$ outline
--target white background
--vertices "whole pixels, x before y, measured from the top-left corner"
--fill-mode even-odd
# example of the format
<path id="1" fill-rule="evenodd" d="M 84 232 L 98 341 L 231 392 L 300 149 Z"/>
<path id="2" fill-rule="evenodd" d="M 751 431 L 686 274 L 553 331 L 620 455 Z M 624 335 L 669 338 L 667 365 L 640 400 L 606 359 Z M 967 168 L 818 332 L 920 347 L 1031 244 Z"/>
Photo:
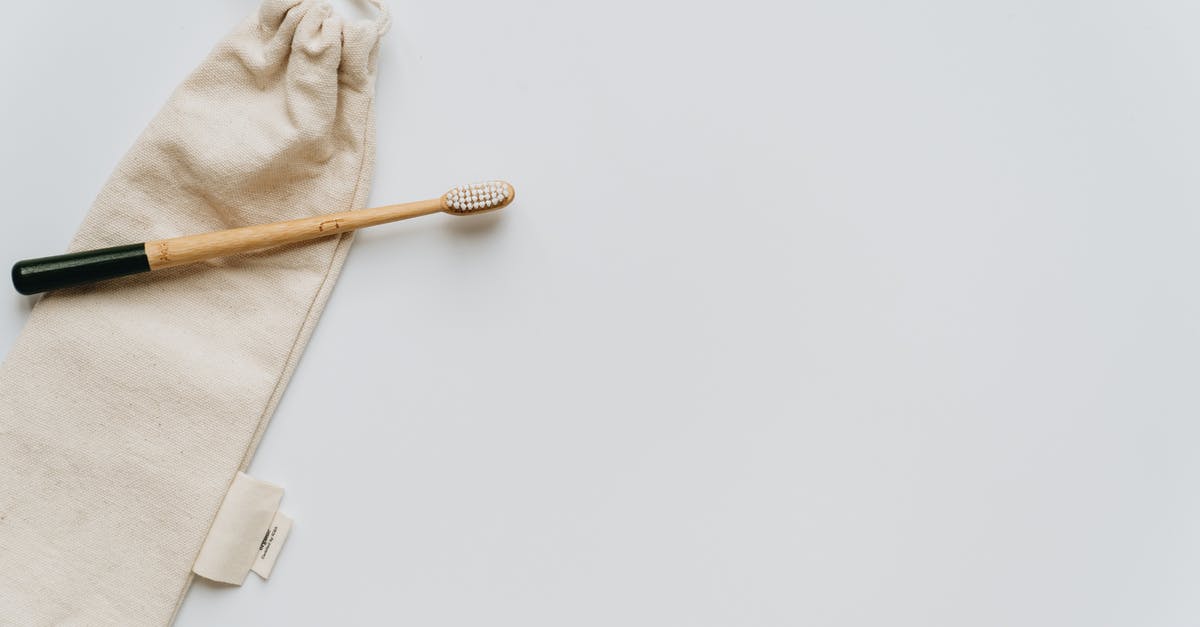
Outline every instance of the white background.
<path id="1" fill-rule="evenodd" d="M 424 198 L 460 182 L 502 176 L 517 185 L 518 203 L 495 218 L 432 217 L 362 233 L 329 306 L 254 461 L 251 474 L 287 487 L 283 508 L 298 520 L 272 580 L 229 589 L 198 582 L 183 605 L 178 625 L 614 626 L 623 625 L 1183 626 L 1200 623 L 1200 216 L 1200 38 L 1200 4 L 1178 1 L 745 0 L 737 2 L 607 0 L 603 2 L 397 0 L 380 67 L 376 204 Z M 175 86 L 255 1 L 8 2 L 0 48 L 0 182 L 5 193 L 0 248 L 7 260 L 61 252 L 113 166 Z M 12 292 L 0 300 L 0 348 L 9 348 L 33 302 Z"/>

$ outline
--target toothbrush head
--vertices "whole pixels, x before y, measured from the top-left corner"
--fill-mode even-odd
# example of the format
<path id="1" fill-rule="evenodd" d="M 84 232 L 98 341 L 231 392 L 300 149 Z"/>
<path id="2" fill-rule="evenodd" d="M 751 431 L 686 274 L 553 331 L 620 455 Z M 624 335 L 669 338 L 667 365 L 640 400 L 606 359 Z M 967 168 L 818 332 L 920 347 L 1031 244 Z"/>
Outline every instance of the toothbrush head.
<path id="1" fill-rule="evenodd" d="M 450 190 L 442 196 L 442 200 L 445 212 L 457 215 L 464 215 L 480 213 L 500 209 L 511 203 L 515 195 L 515 190 L 511 185 L 503 181 L 488 181 L 485 182 L 459 186 Z"/>

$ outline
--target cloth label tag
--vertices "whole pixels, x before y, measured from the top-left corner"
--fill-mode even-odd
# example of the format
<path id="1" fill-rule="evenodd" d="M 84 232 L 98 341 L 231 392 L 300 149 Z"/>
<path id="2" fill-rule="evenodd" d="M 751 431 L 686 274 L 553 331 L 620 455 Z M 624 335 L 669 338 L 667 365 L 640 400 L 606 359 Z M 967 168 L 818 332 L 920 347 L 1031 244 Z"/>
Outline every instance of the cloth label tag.
<path id="1" fill-rule="evenodd" d="M 264 579 L 268 579 L 290 531 L 292 524 L 292 519 L 280 511 L 275 514 L 274 519 L 261 540 L 258 551 L 252 570 Z"/>
<path id="2" fill-rule="evenodd" d="M 277 511 L 284 491 L 282 487 L 258 480 L 239 472 L 232 483 L 218 511 L 208 535 L 193 566 L 193 573 L 211 580 L 240 586 L 252 568 L 265 579 L 269 575 L 291 526 L 291 519 Z"/>

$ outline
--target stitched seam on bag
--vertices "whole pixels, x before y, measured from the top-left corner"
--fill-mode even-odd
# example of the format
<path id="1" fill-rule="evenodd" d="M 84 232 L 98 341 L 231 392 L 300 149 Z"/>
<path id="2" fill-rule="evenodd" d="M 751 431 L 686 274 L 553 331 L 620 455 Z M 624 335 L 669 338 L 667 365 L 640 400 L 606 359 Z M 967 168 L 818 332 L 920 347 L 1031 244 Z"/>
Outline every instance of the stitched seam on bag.
<path id="1" fill-rule="evenodd" d="M 238 474 L 245 471 L 258 448 L 258 443 L 263 439 L 259 431 L 263 429 L 263 420 L 269 421 L 282 396 L 282 387 L 285 380 L 289 380 L 288 373 L 295 370 L 295 365 L 299 363 L 299 359 L 292 365 L 292 357 L 308 324 L 312 319 L 312 310 L 321 294 L 325 291 L 325 284 L 329 279 L 334 263 L 340 254 L 340 250 L 343 245 L 349 246 L 354 237 L 354 232 L 342 234 L 338 239 L 332 254 L 329 258 L 329 265 L 326 265 L 324 277 L 314 292 L 303 321 L 301 323 L 286 359 L 283 360 L 283 369 L 271 392 L 251 436 L 251 443 L 247 446 L 246 451 L 229 481 L 226 491 Z M 374 126 L 372 122 L 374 111 L 374 94 L 367 102 L 367 123 L 362 130 L 360 141 L 362 149 L 362 154 L 359 158 L 359 170 L 354 182 L 354 190 L 350 196 L 350 208 L 358 207 L 358 199 L 359 193 L 364 187 L 362 183 L 366 169 L 368 149 L 366 141 Z M 175 609 L 170 617 L 170 622 L 175 623 L 175 618 L 187 597 L 187 591 L 191 589 L 193 580 L 197 575 L 188 568 L 187 577 L 175 600 Z M 212 530 L 212 525 L 216 519 L 216 512 L 214 512 L 204 532 L 204 537 L 208 537 Z M 196 563 L 196 557 L 192 556 L 192 564 Z"/>
<path id="2" fill-rule="evenodd" d="M 340 236 L 331 255 L 322 280 L 315 291 L 305 316 L 297 331 L 296 336 L 285 360 L 283 368 L 252 434 L 252 439 L 241 461 L 227 485 L 226 493 L 237 473 L 246 471 L 261 438 L 264 421 L 269 421 L 282 395 L 285 381 L 290 379 L 288 373 L 293 372 L 298 362 L 292 364 L 292 359 L 308 325 L 312 318 L 313 310 L 331 277 L 334 262 L 341 256 L 344 263 L 345 255 L 340 255 L 343 245 L 348 247 L 353 240 L 354 231 Z M 351 197 L 351 209 L 358 206 L 358 196 L 363 187 L 364 175 L 369 151 L 366 141 L 374 126 L 373 122 L 375 94 L 368 99 L 366 122 L 359 144 L 363 147 L 354 188 Z M 176 600 L 169 624 L 173 624 L 194 579 L 195 575 L 190 569 Z M 217 513 L 215 511 L 205 530 L 204 538 L 210 533 Z M 196 556 L 191 560 L 194 566 Z"/>
<path id="3" fill-rule="evenodd" d="M 239 470 L 244 472 L 248 467 L 262 437 L 265 426 L 269 422 L 290 378 L 289 373 L 294 371 L 299 359 L 296 356 L 296 363 L 292 363 L 293 357 L 300 346 L 305 329 L 313 318 L 313 311 L 332 273 L 332 268 L 338 257 L 339 248 L 344 244 L 348 246 L 354 234 L 352 231 L 341 236 L 331 256 L 322 280 L 314 294 L 302 323 L 298 329 L 296 337 L 285 360 L 285 365 L 263 411 L 252 435 L 252 439 L 239 465 Z M 360 144 L 363 148 L 349 207 L 353 209 L 359 206 L 358 197 L 363 187 L 363 179 L 367 160 L 368 150 L 366 140 L 373 127 L 371 122 L 374 109 L 374 94 L 367 102 L 366 113 L 367 123 L 360 138 Z"/>

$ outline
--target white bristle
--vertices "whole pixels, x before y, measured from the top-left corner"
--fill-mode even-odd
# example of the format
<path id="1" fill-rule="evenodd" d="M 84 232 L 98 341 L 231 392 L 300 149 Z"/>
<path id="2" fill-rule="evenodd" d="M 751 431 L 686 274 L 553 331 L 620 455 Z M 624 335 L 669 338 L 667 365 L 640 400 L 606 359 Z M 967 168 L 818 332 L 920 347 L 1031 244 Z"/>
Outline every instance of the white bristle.
<path id="1" fill-rule="evenodd" d="M 512 191 L 509 185 L 501 181 L 490 181 L 463 186 L 459 186 L 450 190 L 444 197 L 446 206 L 455 212 L 464 213 L 481 210 L 492 209 L 504 205 L 511 195 Z"/>

